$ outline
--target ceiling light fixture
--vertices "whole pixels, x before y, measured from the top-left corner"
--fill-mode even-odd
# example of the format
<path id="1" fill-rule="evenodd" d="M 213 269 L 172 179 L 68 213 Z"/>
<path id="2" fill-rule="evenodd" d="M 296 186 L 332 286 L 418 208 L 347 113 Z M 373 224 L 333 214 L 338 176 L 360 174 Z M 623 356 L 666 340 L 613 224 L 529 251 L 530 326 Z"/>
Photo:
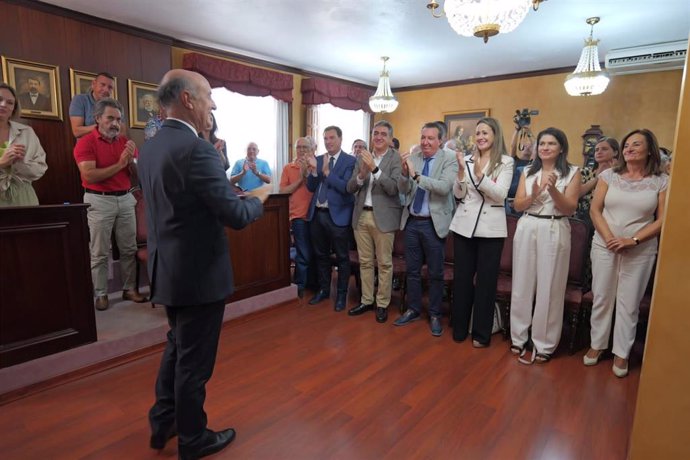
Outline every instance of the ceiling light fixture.
<path id="1" fill-rule="evenodd" d="M 585 39 L 585 45 L 581 53 L 580 59 L 574 72 L 566 77 L 564 84 L 565 88 L 569 95 L 574 96 L 581 96 L 598 95 L 604 92 L 609 82 L 609 77 L 607 72 L 601 70 L 598 54 L 598 40 L 593 40 L 593 26 L 599 22 L 600 17 L 592 17 L 585 20 L 591 27 L 589 38 Z"/>
<path id="2" fill-rule="evenodd" d="M 377 113 L 390 113 L 396 110 L 399 103 L 393 94 L 390 86 L 389 73 L 386 69 L 386 62 L 390 57 L 385 56 L 381 58 L 383 62 L 383 69 L 380 75 L 377 89 L 374 95 L 369 98 L 369 105 L 372 110 Z"/>
<path id="3" fill-rule="evenodd" d="M 450 25 L 459 35 L 481 37 L 486 44 L 489 38 L 501 33 L 507 33 L 513 31 L 524 19 L 530 7 L 536 11 L 543 0 L 444 0 L 444 11 Z M 439 18 L 444 14 L 436 11 L 441 7 L 436 0 L 430 0 L 426 6 L 430 11 L 433 17 Z"/>

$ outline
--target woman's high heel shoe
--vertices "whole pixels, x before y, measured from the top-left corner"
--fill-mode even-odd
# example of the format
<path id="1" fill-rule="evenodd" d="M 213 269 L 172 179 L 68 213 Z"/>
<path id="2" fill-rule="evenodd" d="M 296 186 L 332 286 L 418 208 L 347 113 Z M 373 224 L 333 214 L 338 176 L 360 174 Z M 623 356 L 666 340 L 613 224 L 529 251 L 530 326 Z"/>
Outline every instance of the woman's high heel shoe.
<path id="1" fill-rule="evenodd" d="M 593 366 L 597 364 L 598 364 L 600 358 L 603 353 L 603 350 L 598 350 L 590 349 L 583 357 L 583 364 L 586 366 Z M 591 351 L 596 351 L 597 353 L 598 354 L 594 357 L 590 357 L 588 356 L 590 352 Z"/>
<path id="2" fill-rule="evenodd" d="M 619 378 L 627 377 L 628 373 L 628 364 L 627 360 L 626 360 L 624 368 L 620 368 L 616 366 L 615 359 L 612 368 L 612 370 L 615 376 Z"/>

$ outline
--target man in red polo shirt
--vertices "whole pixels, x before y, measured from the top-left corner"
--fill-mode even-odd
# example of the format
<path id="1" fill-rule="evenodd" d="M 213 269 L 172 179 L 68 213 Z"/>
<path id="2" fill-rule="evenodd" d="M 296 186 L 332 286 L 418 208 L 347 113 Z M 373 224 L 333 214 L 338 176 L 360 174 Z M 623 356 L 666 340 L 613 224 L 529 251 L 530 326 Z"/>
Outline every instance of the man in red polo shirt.
<path id="1" fill-rule="evenodd" d="M 130 300 L 136 302 L 144 302 L 148 299 L 135 290 L 136 265 L 135 256 L 136 248 L 136 223 L 135 210 L 136 200 L 130 192 L 132 168 L 137 152 L 134 142 L 120 135 L 123 109 L 120 103 L 113 99 L 103 98 L 94 105 L 94 113 L 96 128 L 79 139 L 74 150 L 74 156 L 81 175 L 84 191 L 84 203 L 90 204 L 87 213 L 90 237 L 91 268 L 96 310 L 106 310 L 109 305 L 107 294 L 108 257 L 110 252 L 111 232 L 115 229 L 115 237 L 120 253 L 120 266 L 123 285 L 123 300 Z"/>

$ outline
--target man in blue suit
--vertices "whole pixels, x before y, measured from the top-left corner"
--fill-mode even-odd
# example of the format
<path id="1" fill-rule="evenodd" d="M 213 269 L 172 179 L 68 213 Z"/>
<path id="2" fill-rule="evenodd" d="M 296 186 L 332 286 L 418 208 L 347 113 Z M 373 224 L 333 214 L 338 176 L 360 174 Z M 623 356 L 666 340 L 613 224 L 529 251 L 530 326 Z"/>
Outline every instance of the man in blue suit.
<path id="1" fill-rule="evenodd" d="M 335 251 L 338 270 L 337 295 L 334 307 L 335 311 L 341 311 L 346 307 L 350 267 L 349 259 L 350 229 L 355 197 L 347 191 L 347 184 L 352 175 L 356 161 L 354 157 L 342 151 L 342 130 L 336 126 L 330 126 L 324 129 L 324 143 L 328 154 L 309 158 L 307 187 L 313 194 L 307 218 L 310 223 L 310 230 L 314 252 L 317 260 L 319 289 L 313 298 L 309 301 L 309 305 L 315 305 L 330 297 L 331 273 L 331 263 L 330 259 L 331 247 Z"/>
<path id="2" fill-rule="evenodd" d="M 223 449 L 235 438 L 235 431 L 231 429 L 215 432 L 208 429 L 204 410 L 205 386 L 213 372 L 226 299 L 233 291 L 233 278 L 225 226 L 240 229 L 262 216 L 267 190 L 259 189 L 242 200 L 232 190 L 215 148 L 196 134 L 205 126 L 215 106 L 208 81 L 200 74 L 175 68 L 165 75 L 158 90 L 159 99 L 168 116 L 158 133 L 144 144 L 139 155 L 139 176 L 146 205 L 146 217 L 148 232 L 148 272 L 151 285 L 152 302 L 164 305 L 170 326 L 156 384 L 156 400 L 148 415 L 152 431 L 150 447 L 161 450 L 172 436 L 178 435 L 179 459 L 194 459 L 210 455 Z"/>

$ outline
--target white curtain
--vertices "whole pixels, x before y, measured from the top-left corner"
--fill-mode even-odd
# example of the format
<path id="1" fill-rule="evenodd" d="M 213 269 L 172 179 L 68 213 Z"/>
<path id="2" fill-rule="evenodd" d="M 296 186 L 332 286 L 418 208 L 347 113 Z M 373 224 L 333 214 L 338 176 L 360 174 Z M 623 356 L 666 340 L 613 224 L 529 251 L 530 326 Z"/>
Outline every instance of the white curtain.
<path id="1" fill-rule="evenodd" d="M 275 99 L 276 107 L 276 167 L 273 171 L 273 176 L 272 181 L 274 193 L 277 193 L 279 189 L 279 183 L 283 168 L 290 160 L 288 127 L 289 125 L 289 107 L 288 103 Z"/>

